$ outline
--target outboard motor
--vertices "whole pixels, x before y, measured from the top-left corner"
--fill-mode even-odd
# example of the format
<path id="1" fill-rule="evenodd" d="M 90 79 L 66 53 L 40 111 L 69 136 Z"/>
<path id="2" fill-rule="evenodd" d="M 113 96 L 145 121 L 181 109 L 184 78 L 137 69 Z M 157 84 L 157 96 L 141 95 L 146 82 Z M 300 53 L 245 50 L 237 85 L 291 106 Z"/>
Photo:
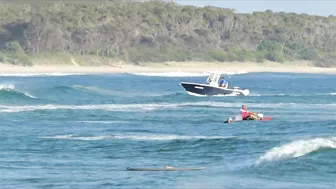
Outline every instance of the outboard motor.
<path id="1" fill-rule="evenodd" d="M 248 96 L 250 93 L 249 89 L 244 89 L 242 92 L 244 96 Z"/>

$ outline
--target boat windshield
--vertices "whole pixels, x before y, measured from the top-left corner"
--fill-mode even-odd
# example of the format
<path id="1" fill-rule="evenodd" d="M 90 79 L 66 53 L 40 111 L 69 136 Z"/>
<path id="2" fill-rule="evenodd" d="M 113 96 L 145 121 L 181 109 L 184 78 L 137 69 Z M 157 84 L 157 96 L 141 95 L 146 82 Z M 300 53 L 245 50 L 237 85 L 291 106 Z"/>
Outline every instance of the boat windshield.
<path id="1" fill-rule="evenodd" d="M 218 81 L 220 77 L 220 74 L 212 73 L 211 73 L 208 78 L 207 81 L 208 84 L 214 84 L 214 85 L 218 84 Z"/>
<path id="2" fill-rule="evenodd" d="M 210 83 L 214 80 L 213 79 L 214 74 L 212 72 L 207 79 L 208 80 L 205 82 Z"/>

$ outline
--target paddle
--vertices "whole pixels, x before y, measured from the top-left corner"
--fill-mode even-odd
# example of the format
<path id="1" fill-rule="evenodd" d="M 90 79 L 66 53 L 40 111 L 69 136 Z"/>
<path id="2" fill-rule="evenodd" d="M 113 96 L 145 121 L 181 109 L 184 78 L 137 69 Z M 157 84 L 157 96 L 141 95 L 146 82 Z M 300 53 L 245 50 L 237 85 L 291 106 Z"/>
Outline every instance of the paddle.
<path id="1" fill-rule="evenodd" d="M 264 115 L 261 113 L 250 112 L 250 114 L 252 114 L 259 117 L 259 118 L 263 118 Z"/>

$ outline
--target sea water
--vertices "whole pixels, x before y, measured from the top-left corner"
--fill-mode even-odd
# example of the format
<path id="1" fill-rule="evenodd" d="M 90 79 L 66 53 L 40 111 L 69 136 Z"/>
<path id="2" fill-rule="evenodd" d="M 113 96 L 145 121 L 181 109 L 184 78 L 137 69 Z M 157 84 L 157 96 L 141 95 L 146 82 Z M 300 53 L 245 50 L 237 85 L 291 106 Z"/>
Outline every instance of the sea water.
<path id="1" fill-rule="evenodd" d="M 0 189 L 35 188 L 199 188 L 336 188 L 336 75 L 272 73 L 250 73 L 242 72 L 238 74 L 229 73 L 226 78 L 232 86 L 251 89 L 251 96 L 194 97 L 187 94 L 179 83 L 183 81 L 205 83 L 207 73 L 158 73 L 83 75 L 54 73 L 46 74 L 9 74 L 0 76 Z M 238 115 L 242 104 L 246 105 L 248 110 L 261 113 L 266 117 L 272 115 L 273 119 L 267 122 L 250 121 L 225 124 L 226 117 Z M 162 167 L 167 166 L 178 167 L 196 167 L 207 166 L 206 170 L 194 171 L 150 172 L 136 172 L 126 171 L 126 167 Z"/>

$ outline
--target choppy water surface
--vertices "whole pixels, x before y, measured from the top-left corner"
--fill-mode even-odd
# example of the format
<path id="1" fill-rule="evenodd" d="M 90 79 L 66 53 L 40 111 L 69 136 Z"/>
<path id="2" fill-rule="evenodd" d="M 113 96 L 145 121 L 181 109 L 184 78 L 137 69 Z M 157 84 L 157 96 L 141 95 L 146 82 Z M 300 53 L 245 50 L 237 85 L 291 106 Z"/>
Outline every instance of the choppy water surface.
<path id="1" fill-rule="evenodd" d="M 245 97 L 226 96 L 222 97 L 199 97 L 189 96 L 178 83 L 182 81 L 205 82 L 207 74 L 167 73 L 158 74 L 150 73 L 99 75 L 35 74 L 1 75 L 0 88 L 0 188 L 183 188 L 336 188 L 336 75 L 248 73 L 241 72 L 235 75 L 231 73 L 226 78 L 231 84 L 251 89 L 251 96 Z M 246 104 L 250 110 L 273 116 L 270 122 L 244 122 L 228 124 L 222 123 L 226 118 L 238 114 L 241 104 Z M 162 167 L 166 165 L 180 167 L 190 167 L 207 166 L 206 170 L 186 172 L 134 172 L 124 171 L 128 167 Z"/>

